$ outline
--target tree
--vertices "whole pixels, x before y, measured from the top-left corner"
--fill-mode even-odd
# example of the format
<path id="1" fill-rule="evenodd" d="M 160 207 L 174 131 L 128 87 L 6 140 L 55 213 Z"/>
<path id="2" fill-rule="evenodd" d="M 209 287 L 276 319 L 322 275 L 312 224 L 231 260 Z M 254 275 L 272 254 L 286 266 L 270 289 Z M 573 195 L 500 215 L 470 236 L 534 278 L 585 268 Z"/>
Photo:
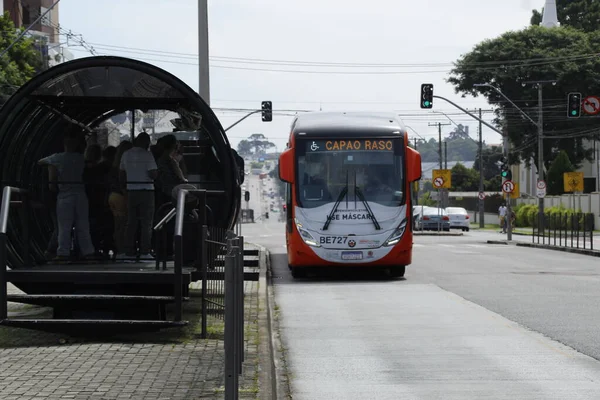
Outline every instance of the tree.
<path id="1" fill-rule="evenodd" d="M 584 95 L 600 94 L 600 59 L 595 54 L 600 53 L 600 31 L 587 33 L 566 27 L 548 29 L 540 26 L 533 26 L 521 31 L 508 32 L 495 39 L 480 42 L 470 53 L 463 56 L 457 61 L 448 81 L 454 85 L 456 93 L 485 96 L 490 104 L 498 106 L 496 123 L 508 132 L 516 158 L 529 163 L 532 157 L 537 164 L 537 127 L 527 120 L 493 89 L 486 87 L 473 87 L 477 83 L 488 83 L 497 87 L 536 121 L 538 116 L 538 93 L 535 87 L 521 84 L 528 81 L 557 80 L 556 85 L 545 85 L 543 89 L 544 143 L 544 155 L 546 169 L 561 149 L 565 150 L 574 164 L 578 165 L 585 159 L 591 159 L 591 150 L 585 149 L 575 137 L 593 138 L 600 124 L 600 120 L 584 116 L 578 119 L 567 119 L 567 93 L 574 91 L 580 92 Z"/>
<path id="2" fill-rule="evenodd" d="M 239 155 L 243 157 L 248 156 L 252 154 L 253 147 L 251 143 L 247 140 L 242 140 L 238 143 L 237 150 Z"/>
<path id="3" fill-rule="evenodd" d="M 570 161 L 568 154 L 564 150 L 559 152 L 558 156 L 554 160 L 551 165 L 548 171 L 547 185 L 548 189 L 548 195 L 559 195 L 564 194 L 564 181 L 563 174 L 566 172 L 573 172 L 576 170 Z"/>
<path id="4" fill-rule="evenodd" d="M 30 38 L 25 37 L 15 44 L 5 55 L 0 58 L 0 105 L 22 85 L 34 76 L 36 72 L 42 65 L 40 56 L 33 46 L 34 40 Z M 20 32 L 16 29 L 14 24 L 10 18 L 7 11 L 0 18 L 0 33 L 0 52 L 7 48 L 17 37 Z"/>
<path id="5" fill-rule="evenodd" d="M 477 191 L 479 186 L 479 177 L 475 170 L 471 168 L 466 168 L 462 163 L 457 163 L 451 170 L 451 176 L 452 190 L 457 191 Z"/>
<path id="6" fill-rule="evenodd" d="M 591 32 L 599 29 L 598 22 L 600 19 L 600 3 L 596 0 L 556 0 L 558 20 L 561 22 L 561 26 L 569 26 L 582 31 Z M 539 25 L 542 20 L 542 11 L 533 10 L 531 20 L 531 25 Z"/>
<path id="7" fill-rule="evenodd" d="M 248 141 L 254 150 L 254 155 L 264 154 L 268 149 L 276 147 L 274 143 L 270 142 L 263 134 L 252 134 L 248 139 Z"/>

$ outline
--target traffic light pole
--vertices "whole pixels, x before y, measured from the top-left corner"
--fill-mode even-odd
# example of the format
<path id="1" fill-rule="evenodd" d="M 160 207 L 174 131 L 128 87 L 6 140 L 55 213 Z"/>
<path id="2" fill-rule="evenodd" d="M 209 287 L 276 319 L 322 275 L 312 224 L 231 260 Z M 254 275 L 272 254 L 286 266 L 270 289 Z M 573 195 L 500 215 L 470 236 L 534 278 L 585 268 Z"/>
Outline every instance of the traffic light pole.
<path id="1" fill-rule="evenodd" d="M 479 155 L 479 192 L 482 193 L 484 192 L 484 184 L 483 163 L 482 150 L 483 150 L 482 127 L 481 119 L 482 117 L 482 110 L 483 109 L 479 108 L 479 141 L 478 145 Z M 479 201 L 479 225 L 482 230 L 485 226 L 484 221 L 484 200 L 480 198 Z"/>
<path id="2" fill-rule="evenodd" d="M 506 211 L 505 222 L 507 230 L 507 240 L 512 240 L 512 217 L 511 219 L 512 211 L 510 193 L 506 193 Z M 508 163 L 509 151 L 509 137 L 507 131 L 503 136 L 503 145 L 504 155 Z M 503 178 L 503 183 L 505 181 Z"/>
<path id="3" fill-rule="evenodd" d="M 226 132 L 243 121 L 244 120 L 251 116 L 251 115 L 262 112 L 262 110 L 256 110 L 249 113 L 240 119 L 230 126 L 225 129 L 225 133 Z"/>

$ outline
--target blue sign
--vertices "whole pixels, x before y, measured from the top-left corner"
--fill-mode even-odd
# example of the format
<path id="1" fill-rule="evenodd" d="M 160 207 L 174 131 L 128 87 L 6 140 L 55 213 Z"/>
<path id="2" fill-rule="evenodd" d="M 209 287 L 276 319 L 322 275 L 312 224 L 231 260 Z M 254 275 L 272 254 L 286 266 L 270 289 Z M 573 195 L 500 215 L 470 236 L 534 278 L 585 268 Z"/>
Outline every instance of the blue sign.
<path id="1" fill-rule="evenodd" d="M 265 158 L 264 157 L 260 157 L 259 160 L 259 162 L 264 162 L 265 160 Z"/>

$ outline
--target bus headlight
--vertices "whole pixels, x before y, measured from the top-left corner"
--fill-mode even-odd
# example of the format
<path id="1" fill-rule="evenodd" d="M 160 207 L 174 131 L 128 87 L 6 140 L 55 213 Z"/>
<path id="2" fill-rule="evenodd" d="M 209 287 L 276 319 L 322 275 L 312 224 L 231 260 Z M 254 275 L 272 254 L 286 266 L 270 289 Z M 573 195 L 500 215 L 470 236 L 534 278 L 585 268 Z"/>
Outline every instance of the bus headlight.
<path id="1" fill-rule="evenodd" d="M 299 233 L 304 242 L 308 245 L 314 247 L 320 247 L 320 245 L 317 241 L 307 230 L 303 229 L 302 225 L 296 218 L 295 220 L 296 226 Z"/>
<path id="2" fill-rule="evenodd" d="M 401 239 L 405 231 L 406 227 L 406 220 L 404 220 L 401 224 L 392 234 L 387 240 L 384 244 L 384 246 L 393 246 L 397 244 Z"/>

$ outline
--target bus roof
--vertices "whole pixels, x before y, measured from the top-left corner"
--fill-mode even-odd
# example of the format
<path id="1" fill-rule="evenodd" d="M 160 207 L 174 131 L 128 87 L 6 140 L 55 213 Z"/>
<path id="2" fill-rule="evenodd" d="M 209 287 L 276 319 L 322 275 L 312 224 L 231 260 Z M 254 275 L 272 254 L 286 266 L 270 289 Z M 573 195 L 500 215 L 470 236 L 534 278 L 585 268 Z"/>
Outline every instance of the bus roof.
<path id="1" fill-rule="evenodd" d="M 298 115 L 292 125 L 292 134 L 307 137 L 329 137 L 333 136 L 354 137 L 377 136 L 402 136 L 406 128 L 395 113 L 352 112 L 312 112 Z"/>

